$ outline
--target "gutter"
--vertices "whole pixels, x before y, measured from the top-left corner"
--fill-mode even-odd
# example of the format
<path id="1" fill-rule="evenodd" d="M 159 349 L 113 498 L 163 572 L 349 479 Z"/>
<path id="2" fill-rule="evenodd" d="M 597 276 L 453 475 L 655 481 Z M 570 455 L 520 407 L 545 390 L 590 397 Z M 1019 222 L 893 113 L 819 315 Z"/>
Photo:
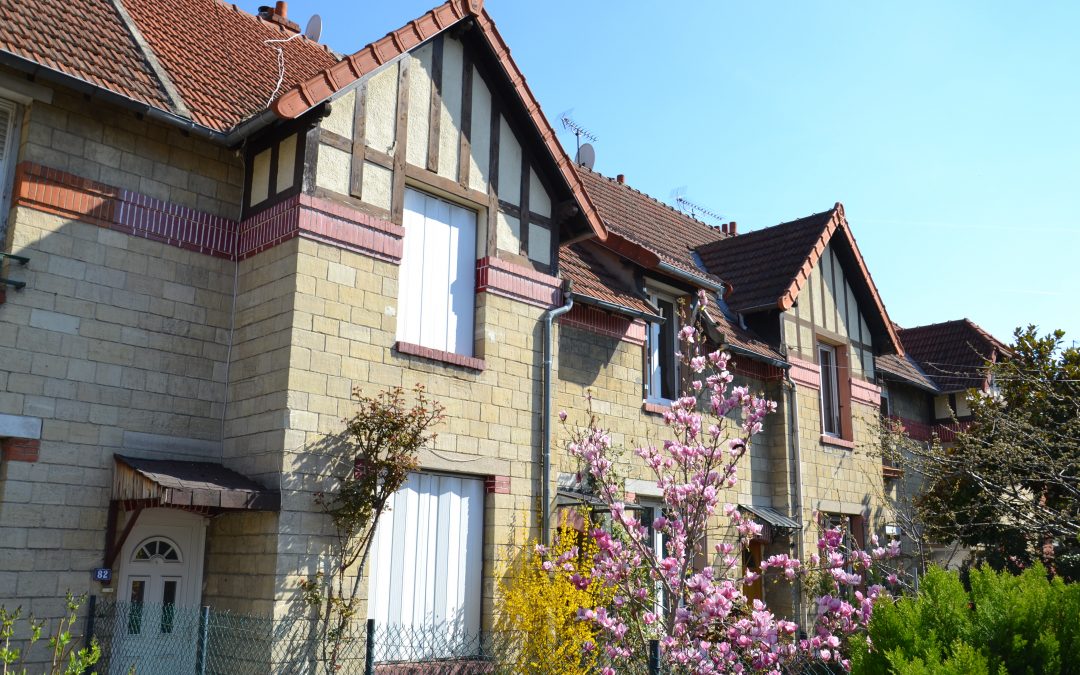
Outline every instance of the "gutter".
<path id="1" fill-rule="evenodd" d="M 790 372 L 791 364 L 744 348 L 739 347 L 728 342 L 724 341 L 724 350 L 750 358 L 784 370 L 787 375 Z"/>
<path id="2" fill-rule="evenodd" d="M 234 127 L 228 132 L 219 131 L 196 123 L 192 120 L 120 94 L 83 79 L 42 65 L 6 51 L 0 50 L 0 63 L 38 79 L 73 90 L 96 99 L 145 116 L 150 119 L 175 127 L 190 134 L 227 147 L 236 146 L 248 136 L 278 119 L 272 110 L 268 109 Z"/>
<path id="3" fill-rule="evenodd" d="M 726 290 L 726 286 L 722 283 L 709 280 L 686 272 L 681 269 L 663 261 L 659 261 L 655 266 L 654 269 L 687 282 L 693 285 L 707 289 L 723 296 Z"/>
<path id="4" fill-rule="evenodd" d="M 552 401 L 551 385 L 553 356 L 552 334 L 553 320 L 569 312 L 575 303 L 571 290 L 567 289 L 564 293 L 566 304 L 546 311 L 544 315 L 544 345 L 542 411 L 542 508 L 541 521 L 542 543 L 547 546 L 550 542 L 550 523 L 551 509 L 550 500 Z"/>
<path id="5" fill-rule="evenodd" d="M 666 320 L 664 317 L 651 314 L 589 296 L 579 294 L 576 296 L 580 303 L 594 306 L 605 310 L 643 320 L 647 322 L 663 324 Z"/>

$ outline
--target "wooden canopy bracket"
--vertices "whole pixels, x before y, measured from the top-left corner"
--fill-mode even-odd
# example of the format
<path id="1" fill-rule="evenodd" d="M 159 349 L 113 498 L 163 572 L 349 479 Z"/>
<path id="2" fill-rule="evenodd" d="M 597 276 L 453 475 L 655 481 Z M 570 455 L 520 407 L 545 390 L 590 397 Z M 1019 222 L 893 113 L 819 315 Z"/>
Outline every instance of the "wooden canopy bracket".
<path id="1" fill-rule="evenodd" d="M 119 514 L 118 502 L 112 499 L 110 503 L 106 536 L 105 559 L 105 567 L 111 569 L 116 558 L 126 541 L 138 519 L 144 507 L 137 507 L 120 535 L 119 539 L 114 539 L 117 525 L 117 518 Z"/>

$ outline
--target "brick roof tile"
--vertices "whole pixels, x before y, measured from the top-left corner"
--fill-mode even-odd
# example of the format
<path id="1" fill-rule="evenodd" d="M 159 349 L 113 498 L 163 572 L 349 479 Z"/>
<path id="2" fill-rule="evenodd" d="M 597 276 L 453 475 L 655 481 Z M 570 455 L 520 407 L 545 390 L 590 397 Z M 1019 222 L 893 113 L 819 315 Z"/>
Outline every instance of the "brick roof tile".
<path id="1" fill-rule="evenodd" d="M 0 49 L 33 62 L 115 92 L 128 98 L 166 110 L 170 109 L 170 103 L 166 93 L 145 60 L 110 0 L 0 0 Z"/>
<path id="2" fill-rule="evenodd" d="M 560 272 L 564 278 L 572 281 L 574 295 L 582 295 L 648 315 L 657 317 L 657 311 L 649 305 L 643 297 L 609 271 L 591 248 L 593 244 L 583 243 L 560 247 Z"/>
<path id="3" fill-rule="evenodd" d="M 980 388 L 985 384 L 987 375 L 985 363 L 998 355 L 1009 353 L 1009 348 L 973 322 L 965 318 L 941 323 L 899 330 L 899 336 L 906 350 L 919 364 L 943 392 L 963 391 L 972 388 Z"/>
<path id="4" fill-rule="evenodd" d="M 662 260 L 688 274 L 713 283 L 719 283 L 724 276 L 710 274 L 698 267 L 693 249 L 724 237 L 720 231 L 677 210 L 636 189 L 581 166 L 576 166 L 588 192 L 610 231 L 654 253 Z"/>
<path id="5" fill-rule="evenodd" d="M 698 252 L 705 267 L 722 277 L 733 288 L 725 301 L 733 310 L 742 312 L 765 307 L 775 307 L 791 286 L 834 216 L 836 208 L 770 227 L 727 238 L 699 247 Z"/>

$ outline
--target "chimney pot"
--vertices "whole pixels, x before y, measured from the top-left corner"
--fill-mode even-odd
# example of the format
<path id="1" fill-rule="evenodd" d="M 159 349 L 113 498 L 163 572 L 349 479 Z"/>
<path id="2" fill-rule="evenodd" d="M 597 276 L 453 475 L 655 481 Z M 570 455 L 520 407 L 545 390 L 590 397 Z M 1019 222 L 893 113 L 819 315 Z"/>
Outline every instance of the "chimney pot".
<path id="1" fill-rule="evenodd" d="M 732 236 L 737 235 L 737 224 L 735 221 L 731 221 L 729 225 L 729 232 Z"/>
<path id="2" fill-rule="evenodd" d="M 727 223 L 722 223 L 721 226 L 721 231 L 726 234 L 727 234 L 729 230 L 728 225 Z"/>
<path id="3" fill-rule="evenodd" d="M 623 174 L 618 174 L 616 178 L 617 182 L 620 184 L 624 184 L 625 182 L 625 175 Z"/>
<path id="4" fill-rule="evenodd" d="M 279 16 L 283 19 L 287 19 L 287 3 L 283 0 L 277 0 L 274 11 L 275 14 Z"/>

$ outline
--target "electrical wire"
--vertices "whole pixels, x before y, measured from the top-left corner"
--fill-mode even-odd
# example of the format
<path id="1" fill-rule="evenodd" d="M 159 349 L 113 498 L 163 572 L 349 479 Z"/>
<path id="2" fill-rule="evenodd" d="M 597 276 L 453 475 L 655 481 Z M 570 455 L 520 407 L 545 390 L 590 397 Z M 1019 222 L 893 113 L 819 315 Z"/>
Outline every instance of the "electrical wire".
<path id="1" fill-rule="evenodd" d="M 276 85 L 263 108 L 268 108 L 273 101 L 282 86 L 285 74 L 285 63 L 284 48 L 280 45 L 273 48 L 277 50 L 278 69 L 279 71 Z M 269 39 L 264 41 L 264 44 L 270 45 L 272 43 L 283 43 L 288 42 L 298 37 L 303 37 L 302 33 L 296 33 L 288 38 L 282 39 Z"/>

